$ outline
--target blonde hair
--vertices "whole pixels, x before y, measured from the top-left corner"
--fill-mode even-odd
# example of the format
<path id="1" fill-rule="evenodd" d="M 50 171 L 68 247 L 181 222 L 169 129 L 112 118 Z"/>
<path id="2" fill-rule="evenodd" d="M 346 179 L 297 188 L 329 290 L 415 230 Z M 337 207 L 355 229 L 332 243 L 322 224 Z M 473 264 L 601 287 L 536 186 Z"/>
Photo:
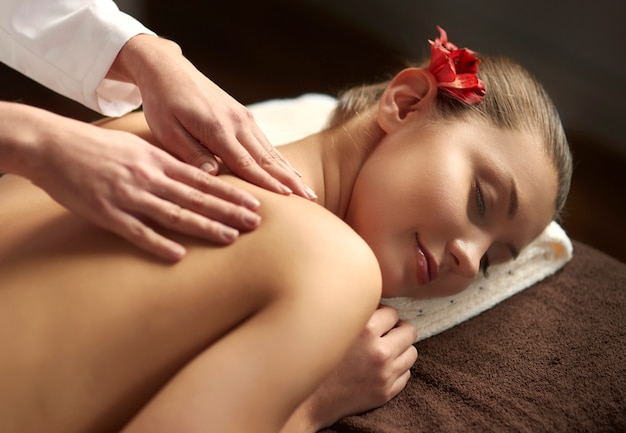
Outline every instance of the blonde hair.
<path id="1" fill-rule="evenodd" d="M 509 59 L 498 57 L 481 57 L 478 75 L 485 82 L 486 96 L 480 104 L 468 105 L 442 92 L 438 93 L 434 115 L 436 119 L 449 119 L 453 118 L 466 120 L 475 119 L 481 120 L 500 128 L 523 131 L 533 134 L 543 141 L 545 149 L 557 173 L 558 187 L 555 205 L 555 220 L 560 218 L 569 192 L 573 167 L 571 153 L 559 115 L 553 103 L 541 85 L 526 69 Z M 355 87 L 341 93 L 338 104 L 329 122 L 330 128 L 343 123 L 358 113 L 366 110 L 377 102 L 390 81 Z"/>

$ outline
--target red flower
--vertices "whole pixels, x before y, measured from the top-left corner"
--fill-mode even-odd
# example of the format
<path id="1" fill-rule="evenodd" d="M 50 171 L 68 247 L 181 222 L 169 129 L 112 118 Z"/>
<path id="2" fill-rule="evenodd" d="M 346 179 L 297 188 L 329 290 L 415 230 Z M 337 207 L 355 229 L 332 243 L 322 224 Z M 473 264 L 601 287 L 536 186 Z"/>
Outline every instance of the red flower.
<path id="1" fill-rule="evenodd" d="M 446 32 L 441 27 L 437 26 L 441 36 L 433 41 L 428 40 L 431 45 L 431 57 L 428 69 L 435 77 L 439 88 L 453 97 L 467 104 L 476 104 L 481 102 L 485 94 L 485 88 L 484 84 L 476 75 L 479 62 L 475 52 L 465 48 L 460 49 L 455 45 L 448 41 Z"/>

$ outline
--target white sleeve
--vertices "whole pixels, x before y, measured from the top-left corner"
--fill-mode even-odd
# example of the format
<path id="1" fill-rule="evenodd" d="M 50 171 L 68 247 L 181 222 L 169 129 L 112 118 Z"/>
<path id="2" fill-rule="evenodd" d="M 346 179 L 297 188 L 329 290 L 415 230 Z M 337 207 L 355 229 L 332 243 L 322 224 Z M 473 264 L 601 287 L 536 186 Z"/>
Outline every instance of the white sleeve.
<path id="1" fill-rule="evenodd" d="M 140 106 L 142 101 L 139 89 L 134 85 L 104 78 L 122 46 L 132 37 L 140 33 L 155 34 L 134 18 L 120 11 L 116 4 L 109 0 L 0 0 L 0 60 L 4 63 L 43 85 L 92 109 L 108 116 L 119 116 Z"/>

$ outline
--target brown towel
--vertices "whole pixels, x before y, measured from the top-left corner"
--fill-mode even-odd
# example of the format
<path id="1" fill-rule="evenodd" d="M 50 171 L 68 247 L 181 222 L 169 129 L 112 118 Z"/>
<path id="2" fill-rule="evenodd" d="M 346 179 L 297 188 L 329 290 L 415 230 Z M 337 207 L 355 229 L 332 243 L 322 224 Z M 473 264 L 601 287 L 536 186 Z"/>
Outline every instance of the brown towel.
<path id="1" fill-rule="evenodd" d="M 574 242 L 574 259 L 555 275 L 516 295 L 477 317 L 434 337 L 418 343 L 419 358 L 412 370 L 412 377 L 404 391 L 385 406 L 362 415 L 345 418 L 323 433 L 514 432 L 626 432 L 626 265 L 584 244 Z"/>

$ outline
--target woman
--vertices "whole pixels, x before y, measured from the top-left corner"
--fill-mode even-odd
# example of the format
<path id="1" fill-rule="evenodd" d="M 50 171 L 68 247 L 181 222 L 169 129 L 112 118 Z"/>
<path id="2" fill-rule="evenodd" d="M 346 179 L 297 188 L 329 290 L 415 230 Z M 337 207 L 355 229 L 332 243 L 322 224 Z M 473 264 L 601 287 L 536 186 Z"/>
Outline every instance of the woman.
<path id="1" fill-rule="evenodd" d="M 8 204 L 0 210 L 0 220 L 12 229 L 3 235 L 0 251 L 0 304 L 3 353 L 12 354 L 0 361 L 2 431 L 95 432 L 314 431 L 347 414 L 362 411 L 388 400 L 403 387 L 416 354 L 411 344 L 415 336 L 403 324 L 385 329 L 393 338 L 393 367 L 384 387 L 368 387 L 362 392 L 349 386 L 357 374 L 386 364 L 376 355 L 364 366 L 350 348 L 368 340 L 368 333 L 389 321 L 389 310 L 375 310 L 380 296 L 440 297 L 461 291 L 481 269 L 486 273 L 489 264 L 513 258 L 561 211 L 568 189 L 572 166 L 563 131 L 555 109 L 539 85 L 520 67 L 506 60 L 484 59 L 477 79 L 473 53 L 450 44 L 443 32 L 433 45 L 429 68 L 407 68 L 386 84 L 348 94 L 330 129 L 284 147 L 282 151 L 318 193 L 320 206 L 297 197 L 269 193 L 226 174 L 221 178 L 254 194 L 261 202 L 262 224 L 231 246 L 219 247 L 176 236 L 189 249 L 187 258 L 174 266 L 157 262 L 62 210 L 35 188 L 19 178 L 2 179 L 0 194 Z M 150 138 L 141 114 L 107 123 Z M 188 218 L 185 211 L 172 207 L 172 220 Z M 199 205 L 189 196 L 190 207 Z"/>

